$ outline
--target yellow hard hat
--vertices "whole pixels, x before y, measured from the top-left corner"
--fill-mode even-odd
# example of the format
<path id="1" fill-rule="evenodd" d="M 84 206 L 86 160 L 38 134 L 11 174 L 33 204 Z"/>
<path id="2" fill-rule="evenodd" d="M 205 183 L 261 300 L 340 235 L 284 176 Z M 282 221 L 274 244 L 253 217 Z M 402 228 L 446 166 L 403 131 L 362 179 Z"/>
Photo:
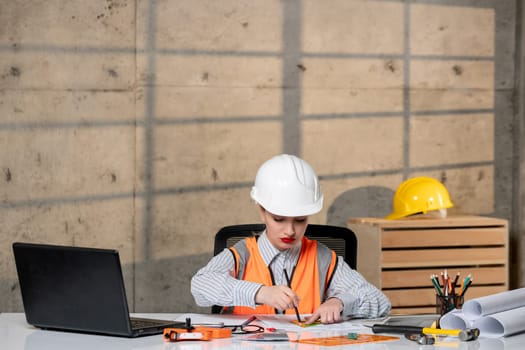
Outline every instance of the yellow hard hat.
<path id="1" fill-rule="evenodd" d="M 429 211 L 450 208 L 454 206 L 450 199 L 448 191 L 443 184 L 434 178 L 426 177 L 414 177 L 405 181 L 399 186 L 394 195 L 393 202 L 393 212 L 386 217 L 388 219 L 396 219 L 420 213 L 426 214 Z"/>

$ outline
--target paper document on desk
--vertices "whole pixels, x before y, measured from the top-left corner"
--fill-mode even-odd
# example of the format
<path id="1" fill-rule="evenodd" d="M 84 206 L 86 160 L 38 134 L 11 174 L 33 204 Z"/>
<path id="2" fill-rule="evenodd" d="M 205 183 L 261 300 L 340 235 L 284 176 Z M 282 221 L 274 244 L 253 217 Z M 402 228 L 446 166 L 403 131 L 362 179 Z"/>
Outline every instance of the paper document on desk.
<path id="1" fill-rule="evenodd" d="M 295 324 L 292 321 L 296 319 L 294 315 L 257 315 L 258 319 L 263 322 L 266 328 L 274 328 L 280 330 L 291 332 L 301 332 L 334 331 L 340 331 L 361 330 L 365 329 L 367 328 L 360 324 L 354 324 L 348 321 L 330 324 L 319 324 L 309 327 L 302 327 Z M 309 315 L 300 315 L 304 320 Z"/>

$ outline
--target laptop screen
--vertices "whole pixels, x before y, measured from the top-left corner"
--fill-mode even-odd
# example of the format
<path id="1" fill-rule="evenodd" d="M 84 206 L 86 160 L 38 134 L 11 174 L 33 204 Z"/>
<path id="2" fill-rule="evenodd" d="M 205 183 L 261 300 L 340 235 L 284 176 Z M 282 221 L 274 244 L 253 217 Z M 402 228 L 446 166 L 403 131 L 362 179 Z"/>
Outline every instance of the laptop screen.
<path id="1" fill-rule="evenodd" d="M 118 252 L 114 250 L 22 243 L 14 243 L 13 247 L 26 318 L 28 323 L 39 327 L 46 328 L 124 335 L 131 334 L 128 308 Z"/>

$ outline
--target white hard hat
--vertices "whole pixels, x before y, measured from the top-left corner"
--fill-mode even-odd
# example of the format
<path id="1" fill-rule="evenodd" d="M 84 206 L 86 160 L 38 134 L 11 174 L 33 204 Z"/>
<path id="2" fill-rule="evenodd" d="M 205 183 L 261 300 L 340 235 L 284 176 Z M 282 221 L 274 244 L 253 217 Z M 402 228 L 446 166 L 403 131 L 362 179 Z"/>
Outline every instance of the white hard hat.
<path id="1" fill-rule="evenodd" d="M 251 191 L 251 198 L 272 214 L 289 217 L 307 216 L 317 213 L 322 209 L 323 201 L 323 196 L 321 192 L 318 179 L 312 167 L 305 161 L 293 155 L 282 154 L 274 157 L 265 162 L 259 169 L 256 176 L 255 183 Z"/>

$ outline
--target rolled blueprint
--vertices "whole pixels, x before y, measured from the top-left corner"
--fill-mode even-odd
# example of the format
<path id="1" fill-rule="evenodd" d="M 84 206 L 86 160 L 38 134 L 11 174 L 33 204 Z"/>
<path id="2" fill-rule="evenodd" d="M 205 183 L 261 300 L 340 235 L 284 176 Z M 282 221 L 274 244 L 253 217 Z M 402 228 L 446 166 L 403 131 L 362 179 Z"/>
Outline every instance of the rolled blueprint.
<path id="1" fill-rule="evenodd" d="M 486 337 L 495 337 L 508 336 L 525 331 L 525 307 L 523 307 L 496 313 L 482 317 L 474 321 L 475 327 L 479 328 L 482 335 Z"/>
<path id="2" fill-rule="evenodd" d="M 525 288 L 520 288 L 491 295 L 469 300 L 465 302 L 462 309 L 465 316 L 470 319 L 476 319 L 482 316 L 488 315 L 525 306 Z"/>
<path id="3" fill-rule="evenodd" d="M 444 329 L 456 329 L 479 328 L 480 332 L 480 337 L 494 338 L 501 337 L 506 337 L 521 332 L 525 332 L 525 288 L 521 288 L 514 290 L 508 291 L 474 299 L 465 302 L 462 309 L 458 310 L 454 310 L 442 316 L 440 320 L 440 327 Z"/>

